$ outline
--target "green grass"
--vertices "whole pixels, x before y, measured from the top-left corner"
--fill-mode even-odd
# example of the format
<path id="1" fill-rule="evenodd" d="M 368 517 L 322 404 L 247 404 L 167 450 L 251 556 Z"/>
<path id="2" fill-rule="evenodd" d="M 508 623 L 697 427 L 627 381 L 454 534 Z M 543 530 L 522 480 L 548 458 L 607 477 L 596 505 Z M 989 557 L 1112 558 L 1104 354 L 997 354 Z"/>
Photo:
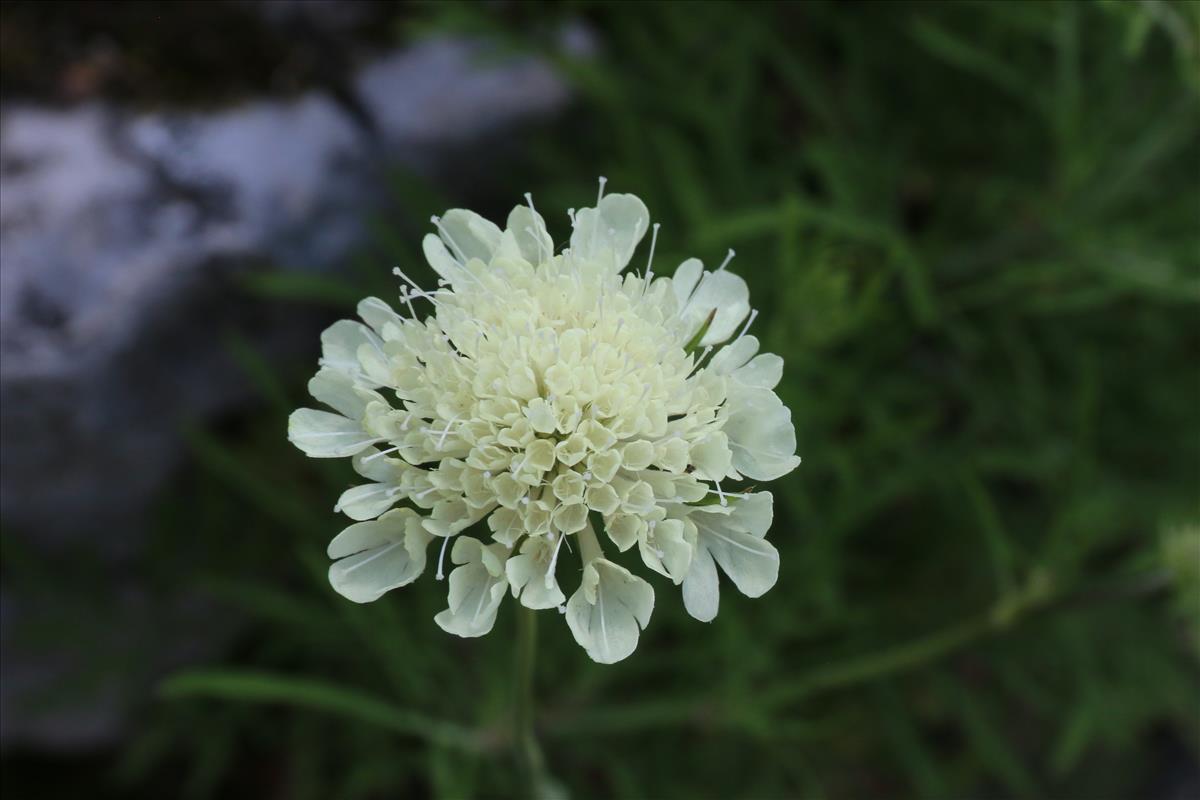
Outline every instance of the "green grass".
<path id="1" fill-rule="evenodd" d="M 571 112 L 524 135 L 518 161 L 495 165 L 480 155 L 486 189 L 443 199 L 413 178 L 397 179 L 397 193 L 416 221 L 449 205 L 468 204 L 497 218 L 531 189 L 542 211 L 586 205 L 600 173 L 614 190 L 639 193 L 659 222 L 658 271 L 693 254 L 715 264 L 730 246 L 761 310 L 756 334 L 788 363 L 779 392 L 794 414 L 803 466 L 778 484 L 773 540 L 783 556 L 779 585 L 756 602 L 726 591 L 717 621 L 705 626 L 685 616 L 677 589 L 658 581 L 655 615 L 634 658 L 611 667 L 591 663 L 551 614 L 539 635 L 539 723 L 550 768 L 576 798 L 1134 797 L 1153 790 L 1168 741 L 1200 746 L 1197 622 L 1192 593 L 1171 583 L 1159 557 L 1161 531 L 1200 516 L 1200 119 L 1196 6 L 1187 4 L 947 3 L 520 5 L 495 15 L 476 5 L 425 6 L 421 30 L 468 29 L 556 59 L 579 93 Z M 330 507 L 349 470 L 306 460 L 284 440 L 286 410 L 302 400 L 310 364 L 265 364 L 246 341 L 231 339 L 232 351 L 263 398 L 261 411 L 236 426 L 192 431 L 194 466 L 163 506 L 159 558 L 147 567 L 170 592 L 199 589 L 248 626 L 220 664 L 167 679 L 118 775 L 132 789 L 175 777 L 182 796 L 501 798 L 517 793 L 507 739 L 514 621 L 510 604 L 484 640 L 453 640 L 432 624 L 446 588 L 428 577 L 365 608 L 346 603 L 327 588 L 323 547 L 340 526 Z M 419 229 L 385 224 L 345 285 L 267 275 L 246 290 L 347 315 L 359 294 L 393 295 L 391 265 L 420 272 Z M 596 56 L 575 60 L 552 53 L 556 25 L 580 14 L 600 43 Z M 566 237 L 566 214 L 548 214 L 556 242 Z"/>

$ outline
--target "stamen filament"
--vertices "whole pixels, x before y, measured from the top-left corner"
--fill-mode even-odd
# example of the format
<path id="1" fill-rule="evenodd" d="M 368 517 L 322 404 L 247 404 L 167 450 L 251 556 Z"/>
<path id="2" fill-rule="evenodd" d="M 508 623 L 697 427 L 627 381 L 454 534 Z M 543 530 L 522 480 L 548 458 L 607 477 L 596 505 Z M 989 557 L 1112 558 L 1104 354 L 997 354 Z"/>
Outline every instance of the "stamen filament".
<path id="1" fill-rule="evenodd" d="M 550 563 L 548 566 L 544 582 L 547 589 L 553 588 L 555 581 L 555 574 L 556 564 L 562 544 L 566 538 L 566 534 L 560 532 L 552 556 Z"/>
<path id="2" fill-rule="evenodd" d="M 746 333 L 758 314 L 758 309 L 753 309 L 747 319 L 739 334 L 731 343 L 732 344 L 740 340 Z"/>
<path id="3" fill-rule="evenodd" d="M 363 458 L 361 463 L 365 463 L 397 451 L 401 449 L 401 446 L 394 446 L 394 447 L 384 450 Z"/>
<path id="4" fill-rule="evenodd" d="M 723 271 L 735 256 L 736 254 L 734 249 L 730 248 L 728 252 L 726 257 L 716 271 L 718 272 Z"/>
<path id="5" fill-rule="evenodd" d="M 436 580 L 440 581 L 444 579 L 443 566 L 443 562 L 450 536 L 445 536 L 440 551 L 438 561 L 437 571 L 435 576 Z"/>

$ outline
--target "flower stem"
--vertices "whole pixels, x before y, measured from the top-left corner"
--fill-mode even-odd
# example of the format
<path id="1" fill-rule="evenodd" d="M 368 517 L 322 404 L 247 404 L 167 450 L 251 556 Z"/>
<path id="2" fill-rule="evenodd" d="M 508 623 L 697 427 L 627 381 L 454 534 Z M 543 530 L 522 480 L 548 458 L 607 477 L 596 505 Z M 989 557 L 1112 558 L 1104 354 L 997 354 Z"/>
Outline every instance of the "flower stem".
<path id="1" fill-rule="evenodd" d="M 522 785 L 523 797 L 538 798 L 545 796 L 548 783 L 544 758 L 536 735 L 533 690 L 537 644 L 537 612 L 522 605 L 517 606 L 517 652 L 515 678 L 514 719 L 514 744 Z"/>

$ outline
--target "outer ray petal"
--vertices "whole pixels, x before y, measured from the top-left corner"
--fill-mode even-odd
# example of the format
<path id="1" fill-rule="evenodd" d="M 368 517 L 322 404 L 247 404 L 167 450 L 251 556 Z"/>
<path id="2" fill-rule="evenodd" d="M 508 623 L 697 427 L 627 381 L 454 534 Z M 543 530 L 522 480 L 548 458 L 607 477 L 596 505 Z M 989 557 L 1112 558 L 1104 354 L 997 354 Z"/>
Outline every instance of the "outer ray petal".
<path id="1" fill-rule="evenodd" d="M 756 388 L 734 388 L 730 393 L 728 402 L 731 412 L 724 429 L 729 438 L 733 467 L 744 476 L 756 480 L 774 480 L 790 472 L 800 464 L 800 458 L 795 455 L 796 445 L 795 431 L 791 421 L 791 412 L 771 390 Z"/>
<path id="2" fill-rule="evenodd" d="M 635 650 L 641 629 L 648 624 L 654 606 L 654 594 L 650 585 L 623 568 L 604 559 L 595 559 L 585 568 L 582 585 L 567 603 L 567 622 L 576 640 L 596 662 L 610 664 L 625 659 Z"/>
<path id="3" fill-rule="evenodd" d="M 423 572 L 425 565 L 425 550 L 431 538 L 420 526 L 417 515 L 409 509 L 399 509 L 386 514 L 378 520 L 351 525 L 331 541 L 328 548 L 329 558 L 338 559 L 329 569 L 329 579 L 333 588 L 348 599 L 360 603 L 372 602 L 386 592 L 412 582 Z"/>
<path id="4" fill-rule="evenodd" d="M 558 607 L 566 599 L 550 569 L 556 544 L 548 537 L 527 537 L 518 555 L 512 556 L 505 563 L 506 574 L 514 596 L 519 597 L 522 605 L 532 609 L 546 609 Z"/>
<path id="5" fill-rule="evenodd" d="M 486 264 L 490 261 L 500 241 L 501 231 L 497 226 L 474 212 L 463 209 L 451 209 L 440 218 L 439 233 L 454 258 L 464 264 L 472 259 L 478 259 Z"/>
<path id="6" fill-rule="evenodd" d="M 585 261 L 598 261 L 604 267 L 618 273 L 625 268 L 638 244 L 649 229 L 649 213 L 644 203 L 633 194 L 611 194 L 602 198 L 597 207 L 580 209 L 576 212 L 574 229 L 570 242 L 571 253 L 575 259 Z"/>
<path id="7" fill-rule="evenodd" d="M 467 638 L 482 636 L 489 632 L 494 625 L 499 607 L 507 588 L 504 565 L 507 554 L 501 545 L 484 545 L 474 538 L 462 536 L 455 541 L 451 556 L 453 562 L 461 565 L 452 571 L 449 577 L 448 608 L 435 616 L 435 622 L 445 631 Z"/>
<path id="8" fill-rule="evenodd" d="M 708 507 L 700 507 L 688 517 L 697 529 L 696 554 L 683 584 L 685 606 L 692 616 L 702 621 L 711 621 L 718 609 L 719 593 L 714 562 L 719 565 L 740 591 L 750 597 L 759 597 L 774 585 L 778 577 L 779 558 L 777 549 L 763 538 L 772 520 L 773 496 L 768 492 L 759 492 L 735 501 L 731 512 Z"/>
<path id="9" fill-rule="evenodd" d="M 330 458 L 352 456 L 381 439 L 363 430 L 359 423 L 337 414 L 319 410 L 303 408 L 295 411 L 289 416 L 288 439 L 309 456 L 319 458 Z"/>

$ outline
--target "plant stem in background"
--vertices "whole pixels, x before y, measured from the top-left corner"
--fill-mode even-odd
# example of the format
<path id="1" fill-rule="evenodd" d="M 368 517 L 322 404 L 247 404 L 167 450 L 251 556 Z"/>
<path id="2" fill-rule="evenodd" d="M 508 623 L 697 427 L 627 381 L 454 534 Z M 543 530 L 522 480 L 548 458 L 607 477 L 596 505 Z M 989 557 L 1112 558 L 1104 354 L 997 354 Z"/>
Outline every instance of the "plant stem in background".
<path id="1" fill-rule="evenodd" d="M 1153 571 L 1087 587 L 1076 587 L 1069 591 L 1055 588 L 1048 572 L 1036 571 L 1030 575 L 1025 584 L 1004 595 L 984 614 L 930 634 L 877 652 L 824 667 L 782 686 L 763 689 L 759 698 L 768 708 L 778 708 L 824 690 L 843 688 L 878 679 L 912 668 L 928 665 L 980 639 L 1005 632 L 1033 615 L 1053 608 L 1137 597 L 1162 591 L 1169 585 L 1168 577 L 1160 570 Z"/>
<path id="2" fill-rule="evenodd" d="M 534 724 L 535 719 L 533 689 L 536 660 L 537 638 L 537 612 L 522 605 L 517 606 L 517 655 L 515 675 L 514 718 L 514 746 L 520 773 L 524 798 L 540 798 L 546 796 L 548 785 L 544 757 L 537 739 Z"/>

